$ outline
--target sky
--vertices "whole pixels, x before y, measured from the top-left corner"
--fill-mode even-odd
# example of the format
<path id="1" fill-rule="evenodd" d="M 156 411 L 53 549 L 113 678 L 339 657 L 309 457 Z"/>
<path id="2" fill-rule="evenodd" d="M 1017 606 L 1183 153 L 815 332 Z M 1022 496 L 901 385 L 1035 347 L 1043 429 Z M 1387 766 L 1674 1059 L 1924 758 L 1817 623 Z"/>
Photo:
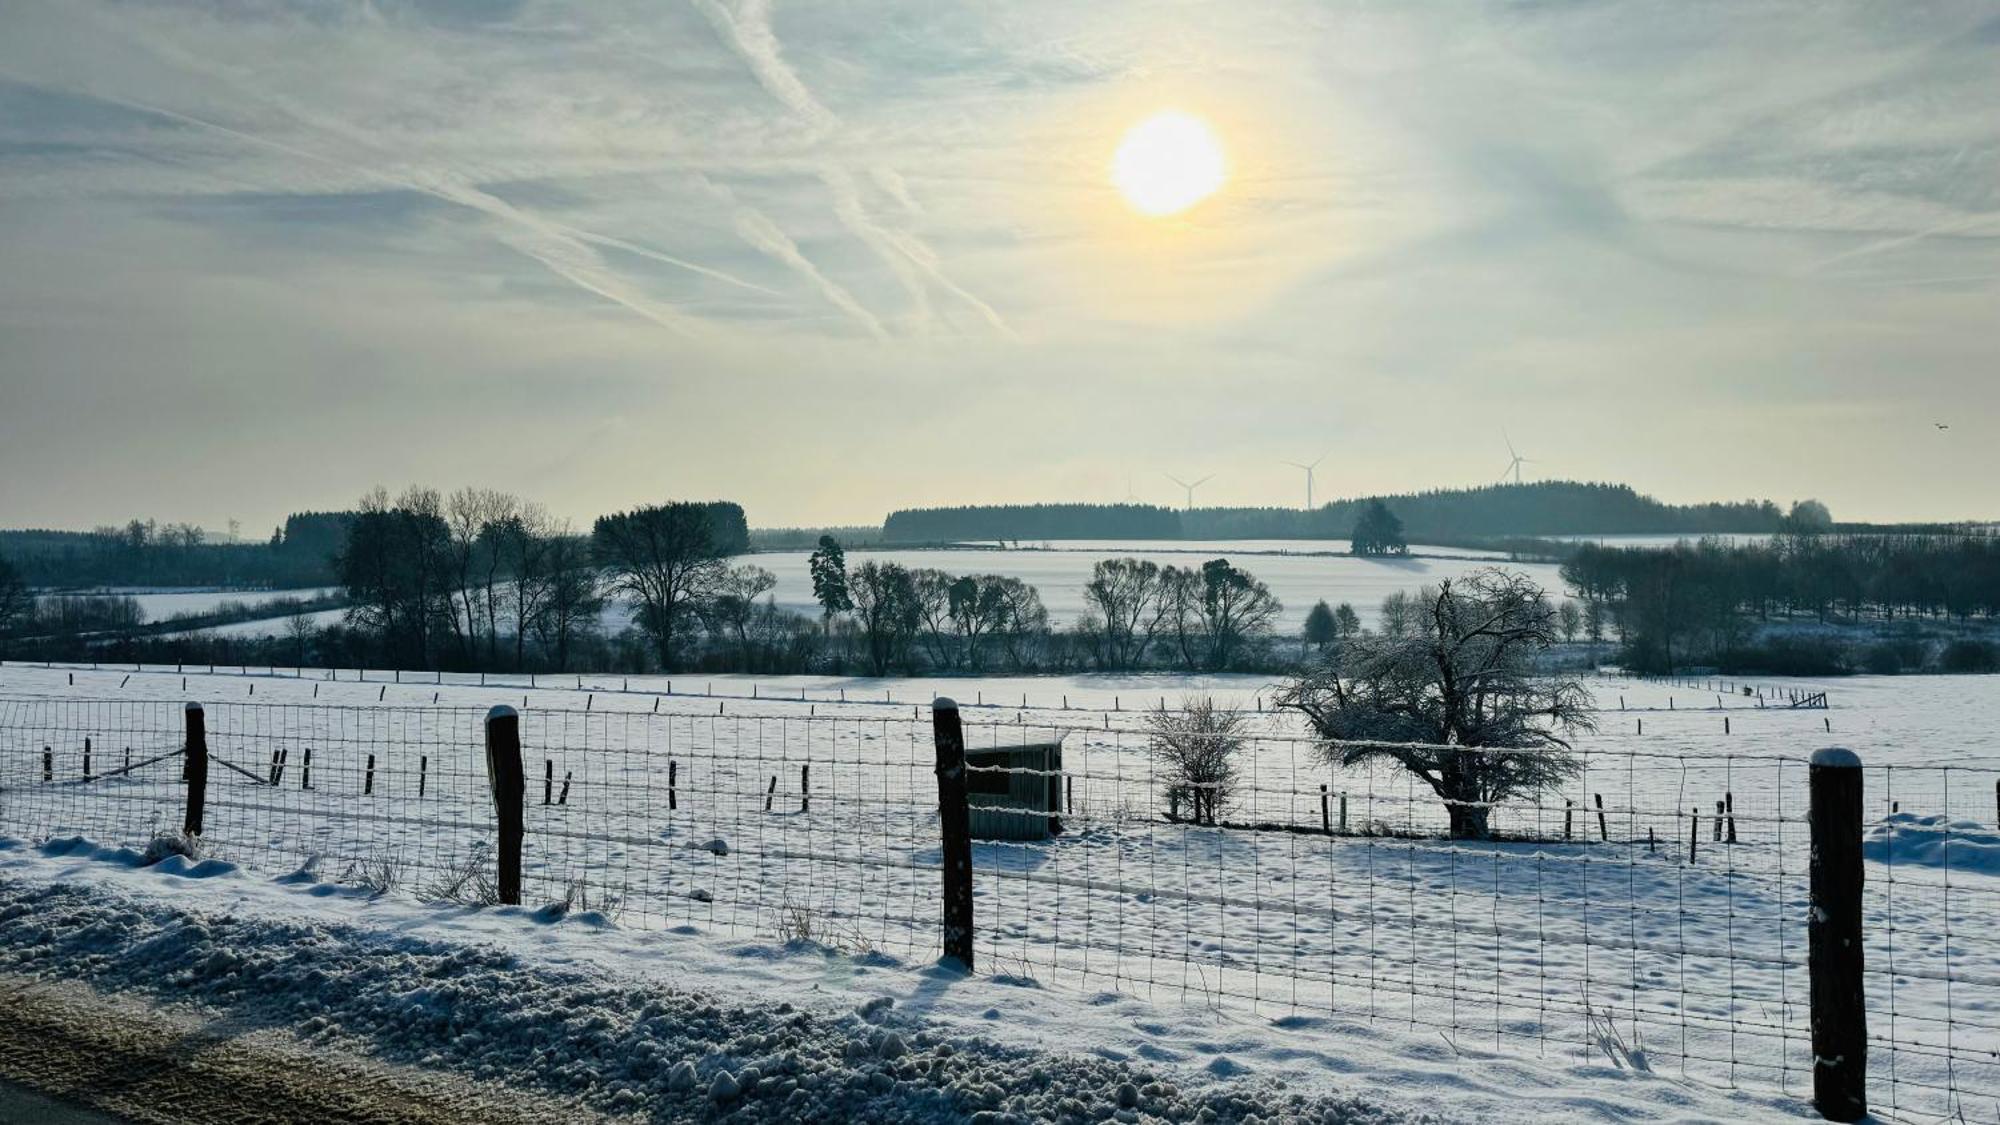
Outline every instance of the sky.
<path id="1" fill-rule="evenodd" d="M 1181 502 L 1172 480 L 1211 475 L 1200 504 L 1299 505 L 1314 457 L 1317 498 L 1495 482 L 1518 447 L 1525 477 L 1623 481 L 1668 501 L 1819 496 L 1846 519 L 2000 519 L 2000 7 L 1981 2 L 1268 3 L 667 0 L 231 0 L 209 3 L 0 0 L 0 526 L 84 527 L 142 516 L 259 531 L 296 509 L 347 507 L 373 484 L 502 487 L 575 518 L 668 498 L 734 498 L 756 526 L 874 523 L 899 506 L 1051 500 Z M 1130 206 L 1112 181 L 1113 157 L 1128 129 L 1166 110 L 1206 122 L 1228 171 L 1221 189 L 1184 212 L 1156 218 Z"/>

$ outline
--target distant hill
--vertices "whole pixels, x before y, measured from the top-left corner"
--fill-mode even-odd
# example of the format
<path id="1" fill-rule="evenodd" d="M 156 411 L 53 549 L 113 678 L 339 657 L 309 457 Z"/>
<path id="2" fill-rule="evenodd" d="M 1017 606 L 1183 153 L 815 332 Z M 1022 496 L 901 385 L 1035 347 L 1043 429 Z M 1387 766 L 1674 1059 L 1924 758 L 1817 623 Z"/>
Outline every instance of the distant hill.
<path id="1" fill-rule="evenodd" d="M 1412 542 L 1457 543 L 1483 539 L 1562 535 L 1759 533 L 1779 530 L 1784 513 L 1769 500 L 1670 506 L 1623 485 L 1554 481 L 1379 496 L 1402 522 Z M 1313 510 L 1278 508 L 1204 508 L 1182 511 L 1147 505 L 1040 504 L 899 510 L 884 520 L 883 540 L 897 544 L 992 540 L 1297 538 L 1340 539 L 1348 537 L 1363 506 L 1377 496 L 1334 501 Z"/>

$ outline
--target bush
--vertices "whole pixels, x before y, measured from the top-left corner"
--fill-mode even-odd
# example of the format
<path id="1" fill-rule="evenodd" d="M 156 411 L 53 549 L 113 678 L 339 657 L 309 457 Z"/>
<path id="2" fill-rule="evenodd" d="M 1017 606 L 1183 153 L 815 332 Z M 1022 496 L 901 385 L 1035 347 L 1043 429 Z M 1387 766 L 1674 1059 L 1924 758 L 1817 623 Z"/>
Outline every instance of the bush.
<path id="1" fill-rule="evenodd" d="M 1210 697 L 1186 699 L 1178 710 L 1160 709 L 1149 714 L 1147 721 L 1151 751 L 1159 762 L 1175 820 L 1183 810 L 1194 823 L 1215 824 L 1219 808 L 1229 802 L 1238 780 L 1237 758 L 1246 741 L 1244 714 L 1218 707 Z"/>
<path id="2" fill-rule="evenodd" d="M 1879 675 L 1895 675 L 1903 672 L 1906 665 L 1899 647 L 1889 643 L 1878 643 L 1868 647 L 1863 654 L 1862 664 L 1868 673 Z"/>
<path id="3" fill-rule="evenodd" d="M 1720 672 L 1736 675 L 1752 674 L 1810 676 L 1836 676 L 1853 674 L 1856 656 L 1845 642 L 1834 638 L 1811 636 L 1773 636 L 1756 643 L 1736 646 L 1722 652 L 1717 661 Z"/>
<path id="4" fill-rule="evenodd" d="M 1946 645 L 1940 656 L 1940 670 L 1947 673 L 1966 674 L 1989 674 L 2000 670 L 2000 648 L 1991 643 L 1969 639 L 1954 641 Z"/>

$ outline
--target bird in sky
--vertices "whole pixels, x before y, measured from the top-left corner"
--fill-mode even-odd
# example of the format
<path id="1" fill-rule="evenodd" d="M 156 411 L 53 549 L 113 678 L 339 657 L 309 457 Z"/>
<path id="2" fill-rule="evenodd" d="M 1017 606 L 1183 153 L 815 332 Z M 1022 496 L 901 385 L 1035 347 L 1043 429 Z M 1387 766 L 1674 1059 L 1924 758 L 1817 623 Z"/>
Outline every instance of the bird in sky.
<path id="1" fill-rule="evenodd" d="M 1944 431 L 1950 428 L 1948 424 L 1939 422 L 1934 424 L 1937 430 Z"/>

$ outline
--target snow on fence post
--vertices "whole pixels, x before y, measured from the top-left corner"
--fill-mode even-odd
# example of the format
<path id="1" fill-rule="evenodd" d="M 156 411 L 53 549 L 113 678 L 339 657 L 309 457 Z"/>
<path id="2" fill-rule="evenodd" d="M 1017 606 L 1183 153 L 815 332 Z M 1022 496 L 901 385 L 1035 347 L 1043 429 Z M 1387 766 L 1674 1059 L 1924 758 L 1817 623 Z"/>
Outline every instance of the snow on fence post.
<path id="1" fill-rule="evenodd" d="M 1815 1108 L 1829 1121 L 1852 1122 L 1866 1117 L 1867 1040 L 1862 933 L 1862 772 L 1860 758 L 1847 749 L 1827 748 L 1814 752 L 1809 766 L 1810 898 L 1808 921 L 1810 1000 Z"/>
<path id="2" fill-rule="evenodd" d="M 189 702 L 184 707 L 185 723 L 184 762 L 187 785 L 187 792 L 183 828 L 184 834 L 191 837 L 200 836 L 203 832 L 208 764 L 205 729 L 205 711 L 199 702 Z"/>
<path id="3" fill-rule="evenodd" d="M 941 825 L 943 896 L 942 936 L 944 957 L 958 961 L 967 972 L 973 970 L 973 889 L 964 738 L 958 706 L 951 698 L 939 696 L 933 702 L 933 725 Z"/>
<path id="4" fill-rule="evenodd" d="M 499 901 L 506 905 L 520 905 L 525 782 L 521 757 L 518 712 L 506 705 L 497 705 L 490 709 L 486 722 L 487 769 L 498 822 L 497 875 Z"/>

